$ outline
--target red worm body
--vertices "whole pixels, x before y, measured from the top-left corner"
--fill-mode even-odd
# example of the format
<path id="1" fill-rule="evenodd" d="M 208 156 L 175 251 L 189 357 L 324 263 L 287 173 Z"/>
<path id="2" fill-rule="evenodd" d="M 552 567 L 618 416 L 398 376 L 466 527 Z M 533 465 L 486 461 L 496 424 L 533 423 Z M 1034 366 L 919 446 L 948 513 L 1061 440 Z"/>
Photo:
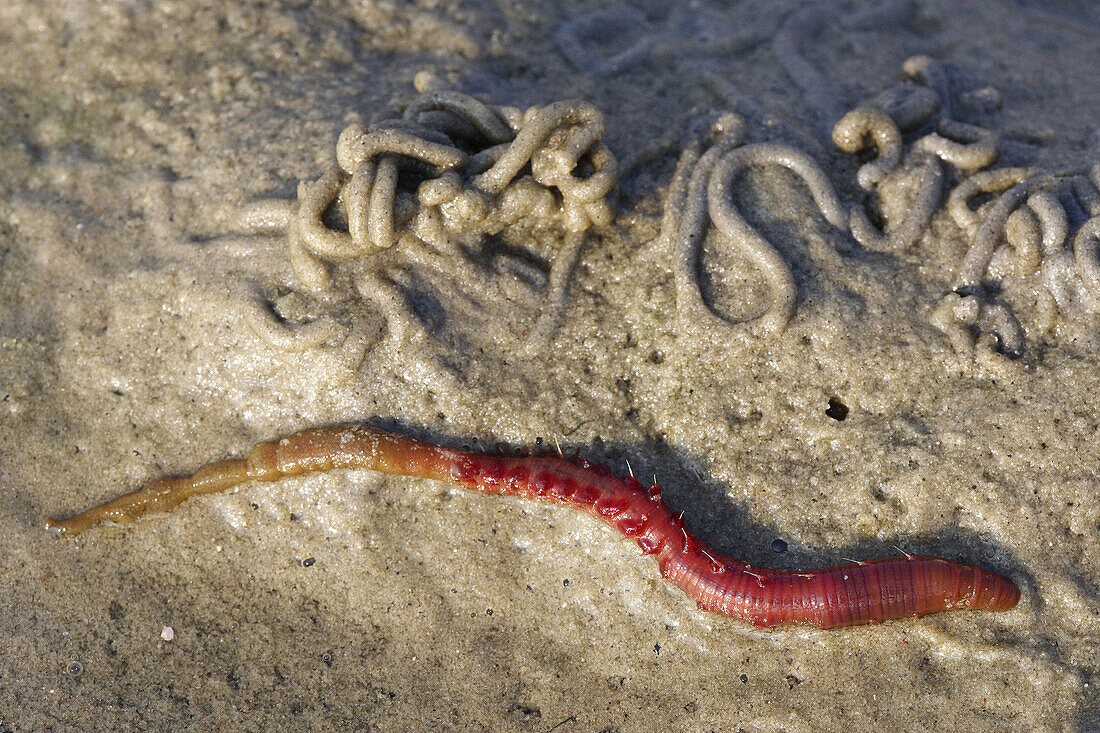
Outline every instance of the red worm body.
<path id="1" fill-rule="evenodd" d="M 761 569 L 713 551 L 692 535 L 663 502 L 657 485 L 646 488 L 632 477 L 616 478 L 606 466 L 557 456 L 529 457 L 496 457 L 431 445 L 405 436 L 360 425 L 306 431 L 254 448 L 248 458 L 214 463 L 185 478 L 158 479 L 141 489 L 67 519 L 49 519 L 45 525 L 62 533 L 76 533 L 102 521 L 129 522 L 150 511 L 167 511 L 192 495 L 221 491 L 248 480 L 271 481 L 281 477 L 344 468 L 358 468 L 432 479 L 483 492 L 514 495 L 585 509 L 634 540 L 645 553 L 657 556 L 662 577 L 684 589 L 702 609 L 736 617 L 761 628 L 782 624 L 802 624 L 823 628 L 870 623 L 959 608 L 999 611 L 1013 608 L 1019 600 L 1019 589 L 1009 580 L 980 568 L 942 559 L 906 556 L 848 564 L 810 573 Z"/>

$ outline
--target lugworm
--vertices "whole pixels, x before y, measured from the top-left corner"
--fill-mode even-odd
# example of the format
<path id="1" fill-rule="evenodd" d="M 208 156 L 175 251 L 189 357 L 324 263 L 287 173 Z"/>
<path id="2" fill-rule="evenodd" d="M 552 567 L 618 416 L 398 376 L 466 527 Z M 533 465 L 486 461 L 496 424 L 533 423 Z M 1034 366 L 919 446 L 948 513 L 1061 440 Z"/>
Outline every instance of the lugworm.
<path id="1" fill-rule="evenodd" d="M 47 519 L 46 527 L 64 534 L 77 534 L 102 521 L 128 523 L 150 512 L 166 512 L 191 496 L 222 491 L 249 480 L 270 481 L 289 476 L 340 469 L 369 469 L 391 474 L 431 479 L 468 489 L 583 508 L 635 541 L 645 554 L 657 555 L 661 575 L 687 592 L 702 609 L 734 617 L 761 628 L 784 624 L 801 624 L 824 628 L 861 624 L 963 608 L 995 611 L 1012 609 L 1021 595 L 1012 581 L 980 568 L 938 558 L 907 556 L 852 563 L 813 572 L 779 571 L 755 567 L 714 551 L 690 533 L 681 519 L 664 504 L 658 485 L 645 488 L 632 476 L 618 478 L 604 465 L 558 455 L 513 457 L 492 456 L 433 445 L 403 435 L 358 425 L 302 431 L 278 441 L 256 445 L 247 458 L 213 463 L 187 477 L 157 479 L 140 489 L 66 519 Z"/>

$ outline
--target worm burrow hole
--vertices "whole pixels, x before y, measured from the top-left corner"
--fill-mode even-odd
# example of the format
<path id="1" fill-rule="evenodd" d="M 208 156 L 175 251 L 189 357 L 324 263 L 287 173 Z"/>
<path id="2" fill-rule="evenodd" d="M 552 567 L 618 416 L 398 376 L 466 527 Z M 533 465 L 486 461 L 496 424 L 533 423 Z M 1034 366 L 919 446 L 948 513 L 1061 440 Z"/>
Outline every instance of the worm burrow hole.
<path id="1" fill-rule="evenodd" d="M 849 408 L 838 398 L 834 396 L 829 398 L 828 407 L 825 411 L 826 415 L 834 420 L 841 421 L 845 420 L 849 412 Z"/>

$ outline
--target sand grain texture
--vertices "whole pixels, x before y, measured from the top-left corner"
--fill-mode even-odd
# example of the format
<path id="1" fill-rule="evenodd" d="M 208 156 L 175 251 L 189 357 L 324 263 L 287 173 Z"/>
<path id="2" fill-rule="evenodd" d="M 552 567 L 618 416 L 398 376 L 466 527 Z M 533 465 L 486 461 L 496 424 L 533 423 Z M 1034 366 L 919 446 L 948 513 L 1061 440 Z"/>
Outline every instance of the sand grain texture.
<path id="1" fill-rule="evenodd" d="M 966 369 L 928 315 L 949 289 L 968 240 L 942 208 L 927 235 L 901 254 L 869 253 L 817 215 L 807 192 L 781 171 L 752 169 L 738 189 L 737 204 L 791 265 L 799 300 L 792 322 L 775 338 L 677 329 L 672 256 L 653 242 L 684 133 L 708 111 L 732 107 L 749 122 L 753 142 L 774 139 L 800 148 L 823 166 L 847 204 L 862 199 L 854 181 L 860 161 L 831 147 L 830 120 L 891 85 L 906 57 L 924 53 L 962 69 L 973 89 L 995 86 L 1001 107 L 976 97 L 956 114 L 1001 132 L 1001 166 L 1077 167 L 1100 158 L 1100 17 L 1088 3 L 886 2 L 874 16 L 839 1 L 803 18 L 793 3 L 644 3 L 630 10 L 598 4 L 469 2 L 263 5 L 8 3 L 0 11 L 0 590 L 0 731 L 185 730 L 971 730 L 1096 731 L 1100 627 L 1100 427 L 1097 319 L 1086 314 L 1035 328 L 1037 308 L 1020 295 L 1028 350 L 1013 370 Z M 413 75 L 426 68 L 457 89 L 518 107 L 584 97 L 607 115 L 606 143 L 623 162 L 619 219 L 584 249 L 563 324 L 546 352 L 525 357 L 520 346 L 537 315 L 553 238 L 530 242 L 534 256 L 519 258 L 505 246 L 470 259 L 480 279 L 455 281 L 427 264 L 397 257 L 387 270 L 417 331 L 395 339 L 383 308 L 347 296 L 297 297 L 283 238 L 228 234 L 224 207 L 260 197 L 292 198 L 299 179 L 315 179 L 330 161 L 340 129 L 398 110 L 414 98 Z M 817 567 L 910 551 L 972 562 L 1008 575 L 1024 589 L 1020 607 L 1006 614 L 955 613 L 852 630 L 762 630 L 698 611 L 685 595 L 661 583 L 654 563 L 593 519 L 558 508 L 453 491 L 439 485 L 355 471 L 297 478 L 191 501 L 170 516 L 60 539 L 41 530 L 40 521 L 117 495 L 157 476 L 186 472 L 298 429 L 365 419 L 453 445 L 553 445 L 659 481 L 692 530 L 720 550 L 764 566 Z M 708 241 L 700 255 L 706 295 L 733 321 L 760 314 L 768 287 L 737 254 Z M 246 323 L 260 296 L 295 323 L 331 314 L 347 333 L 297 351 L 276 351 Z M 849 408 L 843 422 L 827 415 L 831 399 Z M 720 100 L 707 74 L 728 84 Z"/>

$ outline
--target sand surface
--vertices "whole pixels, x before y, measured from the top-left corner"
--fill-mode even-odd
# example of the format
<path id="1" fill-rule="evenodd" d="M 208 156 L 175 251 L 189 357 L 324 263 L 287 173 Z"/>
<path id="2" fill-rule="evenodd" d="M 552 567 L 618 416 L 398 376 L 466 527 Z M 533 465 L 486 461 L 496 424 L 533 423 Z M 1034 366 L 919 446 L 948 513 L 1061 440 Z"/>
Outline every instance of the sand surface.
<path id="1" fill-rule="evenodd" d="M 1027 333 L 1022 356 L 965 359 L 932 320 L 969 242 L 941 206 L 923 240 L 897 255 L 869 252 L 823 220 L 797 179 L 767 167 L 748 174 L 737 202 L 792 267 L 799 301 L 791 324 L 774 337 L 678 325 L 674 254 L 657 238 L 667 187 L 693 121 L 731 106 L 748 119 L 750 139 L 790 142 L 817 160 L 847 205 L 863 200 L 854 180 L 860 160 L 835 149 L 827 135 L 835 117 L 893 84 L 914 53 L 952 64 L 971 101 L 957 115 L 1001 134 L 1001 166 L 1078 170 L 1100 159 L 1100 14 L 1090 2 L 891 1 L 869 16 L 847 2 L 824 3 L 818 21 L 791 24 L 792 2 L 601 3 L 363 1 L 230 6 L 187 3 L 6 2 L 0 12 L 0 642 L 0 731 L 205 730 L 827 731 L 1100 730 L 1100 661 L 1100 428 L 1097 317 L 1083 310 L 1043 315 L 1031 280 L 1004 278 L 1004 293 Z M 386 311 L 346 289 L 321 297 L 297 285 L 282 237 L 233 235 L 223 212 L 253 198 L 293 199 L 296 185 L 323 172 L 343 126 L 399 111 L 416 96 L 411 80 L 424 69 L 458 90 L 520 108 L 579 96 L 605 111 L 605 142 L 624 164 L 616 223 L 589 240 L 571 286 L 564 322 L 550 345 L 528 356 L 522 345 L 541 307 L 554 238 L 470 259 L 479 279 L 396 257 L 388 273 L 406 296 Z M 302 477 L 189 501 L 172 515 L 62 538 L 42 531 L 43 517 L 75 511 L 166 474 L 182 473 L 299 429 L 363 419 L 452 445 L 553 445 L 657 481 L 693 530 L 718 549 L 761 565 L 793 570 L 914 551 L 978 564 L 1011 577 L 1024 591 L 1019 608 L 1005 614 L 955 613 L 854 629 L 765 631 L 697 610 L 636 548 L 586 514 L 362 471 Z M 709 240 L 701 256 L 705 295 L 731 321 L 759 315 L 769 290 L 742 255 Z M 276 303 L 290 322 L 332 316 L 343 329 L 326 343 L 293 352 L 274 348 L 247 324 L 264 301 Z M 818 78 L 800 82 L 791 47 Z M 832 401 L 849 409 L 843 422 L 825 414 Z"/>

